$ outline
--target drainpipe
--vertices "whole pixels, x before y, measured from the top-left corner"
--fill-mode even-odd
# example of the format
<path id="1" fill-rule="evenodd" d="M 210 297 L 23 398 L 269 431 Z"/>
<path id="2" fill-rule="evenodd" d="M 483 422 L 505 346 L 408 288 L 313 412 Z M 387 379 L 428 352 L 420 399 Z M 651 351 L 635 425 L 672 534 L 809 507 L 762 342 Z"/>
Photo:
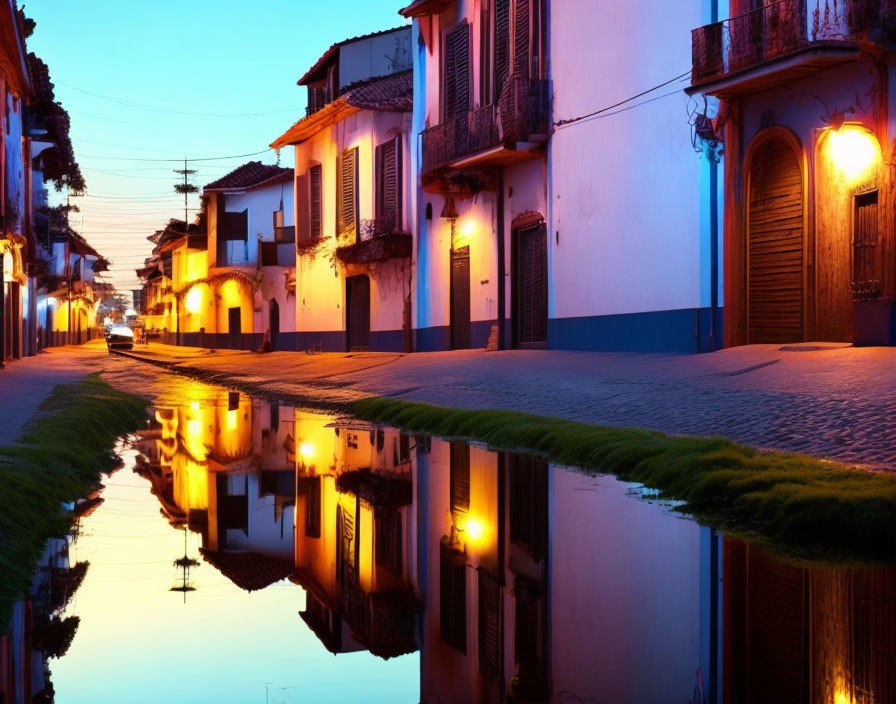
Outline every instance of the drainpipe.
<path id="1" fill-rule="evenodd" d="M 498 349 L 503 350 L 507 348 L 505 337 L 505 292 L 506 288 L 505 277 L 505 238 L 504 189 L 503 168 L 499 168 L 497 176 L 497 211 L 496 215 L 497 221 L 497 268 L 498 288 L 497 295 L 498 337 Z"/>
<path id="2" fill-rule="evenodd" d="M 4 253 L 2 248 L 0 248 L 0 369 L 4 368 L 6 338 L 5 333 L 6 328 L 5 313 L 5 298 Z"/>
<path id="3" fill-rule="evenodd" d="M 718 260 L 719 248 L 718 203 L 718 176 L 719 164 L 710 159 L 710 193 L 711 277 L 711 311 L 710 330 L 709 351 L 714 351 L 719 348 L 717 344 L 717 331 L 716 326 L 719 302 L 718 298 L 719 280 Z M 719 16 L 719 0 L 711 0 L 710 10 L 712 23 L 718 22 Z"/>

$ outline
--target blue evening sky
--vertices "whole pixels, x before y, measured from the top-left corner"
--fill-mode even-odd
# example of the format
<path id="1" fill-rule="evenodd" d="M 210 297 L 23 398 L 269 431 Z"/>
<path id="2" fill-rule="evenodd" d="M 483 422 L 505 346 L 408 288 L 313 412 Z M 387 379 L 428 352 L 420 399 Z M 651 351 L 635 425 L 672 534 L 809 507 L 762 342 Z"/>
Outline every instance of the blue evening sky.
<path id="1" fill-rule="evenodd" d="M 24 11 L 38 23 L 27 46 L 48 64 L 57 99 L 71 113 L 74 150 L 87 182 L 89 197 L 76 199 L 83 212 L 74 216 L 73 224 L 101 253 L 113 260 L 112 281 L 126 291 L 138 286 L 135 270 L 151 250 L 146 237 L 172 217 L 183 217 L 183 198 L 173 193 L 176 163 L 152 160 L 239 155 L 261 151 L 304 114 L 305 95 L 295 82 L 333 42 L 406 23 L 396 12 L 406 3 L 401 0 L 259 0 L 250 3 L 233 0 L 158 0 L 142 3 L 102 0 L 73 3 L 56 0 L 29 0 Z M 192 181 L 201 187 L 250 159 L 233 159 L 192 163 L 198 171 Z M 292 149 L 281 153 L 281 164 L 292 167 Z M 274 164 L 276 155 L 269 152 L 251 158 Z M 198 206 L 198 197 L 191 196 L 190 208 Z"/>

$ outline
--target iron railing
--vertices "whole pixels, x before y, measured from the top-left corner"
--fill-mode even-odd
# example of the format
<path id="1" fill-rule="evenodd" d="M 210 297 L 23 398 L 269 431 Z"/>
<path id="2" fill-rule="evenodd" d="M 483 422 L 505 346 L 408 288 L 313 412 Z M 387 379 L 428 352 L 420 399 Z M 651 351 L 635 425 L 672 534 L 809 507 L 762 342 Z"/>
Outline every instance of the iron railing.
<path id="1" fill-rule="evenodd" d="M 818 42 L 850 42 L 859 40 L 878 22 L 889 0 L 776 0 L 757 9 L 693 30 L 692 35 L 692 84 L 721 76 L 805 49 Z"/>
<path id="2" fill-rule="evenodd" d="M 503 144 L 546 139 L 550 131 L 550 81 L 541 79 L 530 79 L 522 75 L 514 75 L 508 79 L 497 103 L 478 108 L 456 118 L 422 131 L 422 171 L 427 172 L 461 159 Z"/>

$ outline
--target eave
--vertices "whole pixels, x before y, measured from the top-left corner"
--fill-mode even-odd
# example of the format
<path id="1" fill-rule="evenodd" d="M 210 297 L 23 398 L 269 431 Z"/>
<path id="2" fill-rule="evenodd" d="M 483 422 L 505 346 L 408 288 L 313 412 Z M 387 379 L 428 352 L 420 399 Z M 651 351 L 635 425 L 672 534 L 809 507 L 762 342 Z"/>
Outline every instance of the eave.
<path id="1" fill-rule="evenodd" d="M 285 146 L 299 144 L 316 135 L 322 130 L 335 124 L 360 111 L 360 109 L 350 104 L 347 97 L 343 96 L 333 101 L 320 110 L 300 120 L 270 145 L 274 149 L 279 149 Z"/>
<path id="2" fill-rule="evenodd" d="M 18 19 L 15 0 L 2 0 L 0 7 L 0 68 L 14 94 L 21 98 L 28 100 L 32 97 L 33 89 L 27 63 L 27 57 L 24 40 Z"/>
<path id="3" fill-rule="evenodd" d="M 438 14 L 448 7 L 452 0 L 416 0 L 397 12 L 402 16 L 408 18 L 417 18 L 434 14 Z"/>

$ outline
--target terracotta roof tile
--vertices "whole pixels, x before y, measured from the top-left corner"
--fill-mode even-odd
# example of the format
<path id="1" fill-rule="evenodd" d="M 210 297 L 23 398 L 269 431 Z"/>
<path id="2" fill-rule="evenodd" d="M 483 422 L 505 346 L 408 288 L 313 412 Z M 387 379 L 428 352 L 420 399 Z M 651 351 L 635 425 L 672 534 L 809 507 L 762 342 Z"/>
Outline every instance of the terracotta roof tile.
<path id="1" fill-rule="evenodd" d="M 222 177 L 204 186 L 204 191 L 242 191 L 282 181 L 291 181 L 293 177 L 293 169 L 281 167 L 274 165 L 265 165 L 258 161 L 250 161 Z"/>
<path id="2" fill-rule="evenodd" d="M 294 569 L 294 561 L 259 554 L 252 552 L 226 552 L 212 551 L 201 547 L 200 552 L 205 560 L 219 571 L 237 586 L 247 591 L 260 590 L 291 575 Z"/>
<path id="3" fill-rule="evenodd" d="M 398 73 L 357 82 L 346 87 L 342 94 L 350 105 L 363 109 L 370 109 L 383 111 L 408 112 L 412 110 L 413 87 L 412 70 L 406 70 Z"/>

